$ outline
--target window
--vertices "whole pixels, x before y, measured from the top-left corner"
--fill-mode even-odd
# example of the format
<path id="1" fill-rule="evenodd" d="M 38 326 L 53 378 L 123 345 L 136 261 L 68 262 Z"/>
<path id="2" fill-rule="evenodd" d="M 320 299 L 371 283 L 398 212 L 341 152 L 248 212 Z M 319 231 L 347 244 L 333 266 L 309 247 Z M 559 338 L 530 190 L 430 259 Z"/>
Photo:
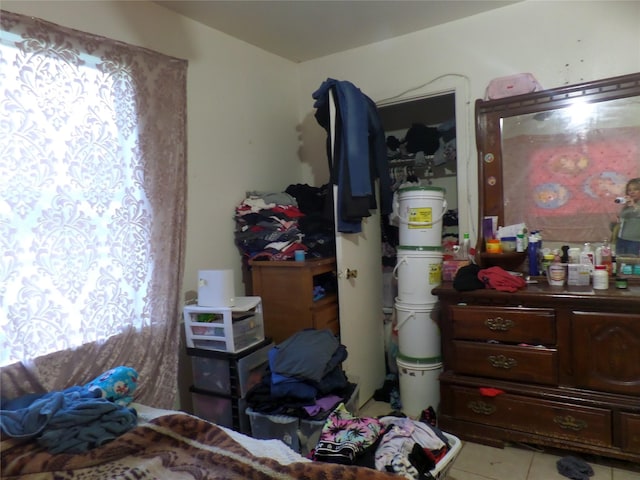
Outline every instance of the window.
<path id="1" fill-rule="evenodd" d="M 3 257 L 0 268 L 0 320 L 1 334 L 0 365 L 29 360 L 57 351 L 68 350 L 129 332 L 139 333 L 157 326 L 161 343 L 167 339 L 163 329 L 172 329 L 176 338 L 179 281 L 181 281 L 185 184 L 184 126 L 185 122 L 186 63 L 154 52 L 108 40 L 3 11 L 0 47 L 0 241 Z M 138 359 L 134 368 L 142 368 Z"/>

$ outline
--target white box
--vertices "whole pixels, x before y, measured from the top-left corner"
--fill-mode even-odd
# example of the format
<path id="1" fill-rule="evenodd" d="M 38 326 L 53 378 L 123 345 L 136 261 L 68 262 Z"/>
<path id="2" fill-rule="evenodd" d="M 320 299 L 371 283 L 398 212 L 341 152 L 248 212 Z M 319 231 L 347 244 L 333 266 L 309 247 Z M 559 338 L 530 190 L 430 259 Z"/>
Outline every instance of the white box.
<path id="1" fill-rule="evenodd" d="M 585 286 L 590 284 L 590 277 L 591 269 L 590 265 L 584 264 L 568 264 L 568 270 L 567 285 L 572 286 Z"/>
<path id="2" fill-rule="evenodd" d="M 198 273 L 198 305 L 206 307 L 231 307 L 235 305 L 234 282 L 234 274 L 233 270 L 200 270 Z"/>
<path id="3" fill-rule="evenodd" d="M 264 340 L 264 326 L 261 297 L 252 296 L 250 297 L 236 297 L 234 307 L 208 307 L 192 305 L 185 306 L 183 312 L 187 347 L 229 352 L 239 352 Z"/>

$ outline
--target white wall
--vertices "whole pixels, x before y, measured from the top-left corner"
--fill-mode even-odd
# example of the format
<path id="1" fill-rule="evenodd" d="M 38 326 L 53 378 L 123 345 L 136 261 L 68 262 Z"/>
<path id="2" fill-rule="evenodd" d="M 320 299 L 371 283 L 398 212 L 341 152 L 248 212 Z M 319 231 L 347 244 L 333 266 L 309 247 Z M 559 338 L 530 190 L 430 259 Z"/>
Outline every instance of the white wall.
<path id="1" fill-rule="evenodd" d="M 522 72 L 532 72 L 545 88 L 640 71 L 640 1 L 527 1 L 376 44 L 354 49 L 297 65 L 176 14 L 148 1 L 26 1 L 4 0 L 2 8 L 145 47 L 188 60 L 188 221 L 184 291 L 196 289 L 197 269 L 233 268 L 236 274 L 236 292 L 243 292 L 239 253 L 233 242 L 233 211 L 247 190 L 280 191 L 293 182 L 319 186 L 329 179 L 325 148 L 326 133 L 315 122 L 312 94 L 327 77 L 351 81 L 375 101 L 383 102 L 409 90 L 409 97 L 456 87 L 466 96 L 456 114 L 466 127 L 466 151 L 461 148 L 458 171 L 462 194 L 458 197 L 462 231 L 470 231 L 474 237 L 477 227 L 477 175 L 472 102 L 483 96 L 485 87 L 492 78 Z"/>
<path id="2" fill-rule="evenodd" d="M 352 81 L 376 102 L 413 90 L 408 96 L 455 87 L 465 92 L 466 99 L 455 113 L 466 122 L 469 151 L 460 158 L 459 181 L 469 193 L 459 197 L 461 228 L 475 233 L 477 210 L 477 177 L 473 123 L 473 100 L 482 97 L 490 79 L 519 72 L 532 72 L 546 88 L 640 71 L 640 2 L 588 1 L 524 2 L 434 28 L 297 65 L 180 16 L 148 1 L 41 1 L 3 0 L 1 8 L 145 47 L 188 60 L 188 218 L 185 277 L 182 291 L 196 290 L 197 269 L 233 268 L 236 274 L 236 292 L 242 292 L 239 252 L 233 243 L 234 209 L 248 190 L 280 191 L 293 182 L 319 186 L 327 181 L 328 171 L 325 155 L 325 132 L 315 123 L 311 94 L 328 77 Z"/>
<path id="3" fill-rule="evenodd" d="M 415 96 L 433 87 L 420 87 L 443 75 L 457 74 L 437 80 L 437 89 L 448 83 L 455 84 L 465 77 L 469 92 L 466 114 L 468 154 L 459 159 L 458 177 L 468 188 L 469 193 L 459 197 L 460 231 L 470 231 L 473 243 L 477 228 L 477 212 L 478 196 L 473 101 L 484 96 L 484 90 L 491 79 L 522 72 L 532 72 L 545 89 L 640 71 L 640 1 L 526 1 L 387 41 L 339 53 L 300 65 L 300 117 L 302 121 L 303 156 L 305 182 L 321 184 L 326 181 L 327 174 L 323 150 L 318 148 L 323 140 L 322 131 L 313 118 L 311 94 L 327 77 L 350 81 L 378 103 L 412 89 Z"/>
<path id="4" fill-rule="evenodd" d="M 297 104 L 297 80 L 295 64 L 178 15 L 153 3 L 133 1 L 6 1 L 1 4 L 2 9 L 34 16 L 62 25 L 149 48 L 173 56 L 188 60 L 188 211 L 184 291 L 195 290 L 198 269 L 235 269 L 237 295 L 244 294 L 244 286 L 241 282 L 240 255 L 234 244 L 234 209 L 242 200 L 246 190 L 280 191 L 300 179 L 300 164 L 298 159 Z"/>

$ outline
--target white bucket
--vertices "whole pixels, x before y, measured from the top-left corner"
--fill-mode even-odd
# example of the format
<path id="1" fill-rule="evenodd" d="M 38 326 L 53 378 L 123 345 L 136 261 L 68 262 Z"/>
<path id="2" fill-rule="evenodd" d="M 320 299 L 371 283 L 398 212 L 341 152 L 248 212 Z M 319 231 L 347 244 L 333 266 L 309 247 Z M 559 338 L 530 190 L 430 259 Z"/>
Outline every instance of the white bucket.
<path id="1" fill-rule="evenodd" d="M 442 244 L 442 220 L 447 208 L 447 204 L 444 198 L 445 189 L 438 187 L 413 186 L 399 189 L 394 197 L 393 212 L 399 219 L 399 244 L 417 246 L 438 246 Z"/>
<path id="2" fill-rule="evenodd" d="M 397 281 L 398 288 L 397 301 L 406 304 L 423 304 L 437 301 L 437 297 L 431 293 L 431 290 L 442 283 L 442 269 L 443 251 L 442 247 L 430 247 L 398 246 L 396 250 L 397 262 L 392 273 Z"/>
<path id="3" fill-rule="evenodd" d="M 400 398 L 402 405 L 402 412 L 409 417 L 414 418 L 419 418 L 421 412 L 431 406 L 437 413 L 439 408 L 440 398 L 440 393 L 439 376 L 442 371 L 442 362 L 430 362 L 429 359 L 410 358 L 399 354 L 397 360 L 399 379 Z"/>
<path id="4" fill-rule="evenodd" d="M 436 302 L 419 305 L 411 304 L 404 304 L 397 301 L 395 305 L 397 322 L 396 327 L 398 334 L 398 346 L 400 353 L 408 357 L 421 358 L 440 358 L 441 352 L 441 346 L 440 329 L 436 322 L 434 309 Z"/>

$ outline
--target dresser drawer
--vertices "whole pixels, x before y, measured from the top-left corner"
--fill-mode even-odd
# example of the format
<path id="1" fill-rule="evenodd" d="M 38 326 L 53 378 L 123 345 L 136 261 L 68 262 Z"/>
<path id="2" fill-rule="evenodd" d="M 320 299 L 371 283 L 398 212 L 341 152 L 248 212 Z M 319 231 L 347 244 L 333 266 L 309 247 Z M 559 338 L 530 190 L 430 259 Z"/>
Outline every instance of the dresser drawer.
<path id="1" fill-rule="evenodd" d="M 445 415 L 454 416 L 458 419 L 559 439 L 601 446 L 610 446 L 612 442 L 611 421 L 611 414 L 610 410 L 568 404 L 509 394 L 501 394 L 495 397 L 484 397 L 474 389 L 450 385 L 441 385 L 442 395 L 449 400 L 441 406 Z"/>
<path id="2" fill-rule="evenodd" d="M 556 345 L 555 311 L 553 309 L 535 308 L 505 307 L 500 308 L 477 306 L 456 305 L 450 307 L 450 317 L 453 323 L 453 336 L 458 339 L 479 340 L 496 340 L 509 343 L 521 343 L 551 345 Z"/>
<path id="3" fill-rule="evenodd" d="M 557 356 L 557 350 L 544 348 L 490 344 L 456 340 L 453 345 L 454 355 L 453 368 L 454 372 L 470 375 L 532 383 L 551 385 L 557 385 L 558 381 Z"/>
<path id="4" fill-rule="evenodd" d="M 620 412 L 620 420 L 622 435 L 622 450 L 627 452 L 640 454 L 640 414 L 633 414 L 625 412 Z"/>

